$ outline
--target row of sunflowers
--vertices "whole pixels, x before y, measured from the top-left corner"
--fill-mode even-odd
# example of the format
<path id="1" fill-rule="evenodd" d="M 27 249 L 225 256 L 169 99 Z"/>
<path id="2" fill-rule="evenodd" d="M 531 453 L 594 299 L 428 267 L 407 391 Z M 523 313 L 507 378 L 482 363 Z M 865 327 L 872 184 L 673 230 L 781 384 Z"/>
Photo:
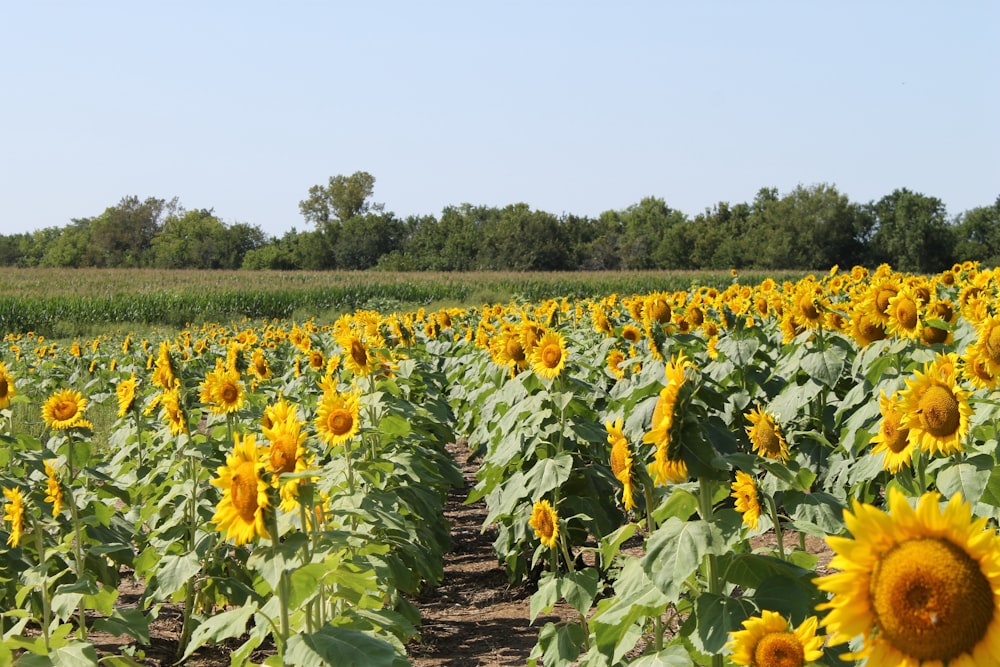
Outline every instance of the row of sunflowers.
<path id="1" fill-rule="evenodd" d="M 403 664 L 420 620 L 408 596 L 439 582 L 449 529 L 440 515 L 447 489 L 461 479 L 444 446 L 459 436 L 480 466 L 468 502 L 485 500 L 497 555 L 512 582 L 532 580 L 531 621 L 561 605 L 573 613 L 542 626 L 529 663 L 547 665 L 1000 665 L 1000 475 L 996 457 L 1000 330 L 996 273 L 968 263 L 934 276 L 902 275 L 885 266 L 746 286 L 734 272 L 731 287 L 384 315 L 362 310 L 329 326 L 275 322 L 208 325 L 140 340 L 121 332 L 59 346 L 33 335 L 7 336 L 0 348 L 0 395 L 6 555 L 2 562 L 4 658 L 25 652 L 38 657 L 97 661 L 88 629 L 131 635 L 142 646 L 151 620 L 168 604 L 183 604 L 180 656 L 235 638 L 234 663 L 309 664 L 336 657 L 338 664 Z M 146 587 L 135 605 L 116 600 L 122 576 L 140 579 Z M 136 664 L 142 656 L 122 654 L 118 664 Z"/>

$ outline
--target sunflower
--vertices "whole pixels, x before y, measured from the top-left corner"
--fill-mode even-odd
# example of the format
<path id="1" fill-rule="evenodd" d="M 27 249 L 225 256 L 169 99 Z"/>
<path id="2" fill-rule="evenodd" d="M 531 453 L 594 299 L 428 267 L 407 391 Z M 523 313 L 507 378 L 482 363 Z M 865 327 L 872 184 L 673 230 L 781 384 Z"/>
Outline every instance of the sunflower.
<path id="1" fill-rule="evenodd" d="M 947 374 L 935 371 L 936 361 L 925 364 L 923 372 L 916 370 L 914 377 L 906 380 L 906 387 L 901 393 L 902 426 L 910 430 L 909 438 L 922 450 L 932 454 L 946 455 L 963 451 L 965 438 L 969 431 L 969 421 L 972 411 L 967 399 L 969 392 L 958 387 L 955 382 L 955 373 Z"/>
<path id="2" fill-rule="evenodd" d="M 670 322 L 672 313 L 666 294 L 662 293 L 656 293 L 648 295 L 644 309 L 644 313 L 651 321 L 660 324 L 666 324 Z"/>
<path id="3" fill-rule="evenodd" d="M 816 635 L 818 624 L 816 616 L 807 618 L 796 628 L 792 629 L 789 622 L 779 613 L 763 609 L 761 616 L 748 618 L 742 622 L 743 630 L 732 632 L 730 641 L 728 645 L 731 651 L 731 660 L 738 665 L 753 667 L 798 667 L 820 660 L 823 654 L 822 649 L 824 638 Z"/>
<path id="4" fill-rule="evenodd" d="M 667 460 L 656 460 L 648 466 L 648 470 L 656 485 L 679 484 L 688 481 L 688 472 L 686 464 L 682 458 L 675 461 Z"/>
<path id="5" fill-rule="evenodd" d="M 937 344 L 948 345 L 953 341 L 953 334 L 951 328 L 957 320 L 957 314 L 950 302 L 934 300 L 928 303 L 925 309 L 925 322 L 920 335 L 922 342 L 927 345 L 933 345 Z M 947 328 L 941 328 L 929 323 L 937 320 L 949 326 Z"/>
<path id="6" fill-rule="evenodd" d="M 680 398 L 680 393 L 685 382 L 687 369 L 693 368 L 693 364 L 687 359 L 683 352 L 680 352 L 665 365 L 666 386 L 662 389 L 654 406 L 650 431 L 644 435 L 643 443 L 656 445 L 656 451 L 654 455 L 654 463 L 650 465 L 650 472 L 653 477 L 654 484 L 662 485 L 672 481 L 685 481 L 687 476 L 686 466 L 683 467 L 683 476 L 677 464 L 684 464 L 679 446 L 672 442 L 671 434 L 675 420 L 675 414 Z"/>
<path id="7" fill-rule="evenodd" d="M 852 311 L 850 323 L 850 335 L 859 347 L 864 347 L 876 341 L 885 339 L 887 335 L 884 324 L 874 316 L 867 309 L 862 306 L 857 306 Z"/>
<path id="8" fill-rule="evenodd" d="M 178 384 L 172 388 L 162 393 L 159 401 L 163 410 L 163 417 L 170 429 L 172 434 L 177 435 L 187 432 L 187 420 L 181 404 L 181 398 Z"/>
<path id="9" fill-rule="evenodd" d="M 527 368 L 529 363 L 521 337 L 514 329 L 507 329 L 490 339 L 489 347 L 494 363 L 510 370 L 512 376 Z"/>
<path id="10" fill-rule="evenodd" d="M 209 372 L 200 386 L 200 400 L 207 405 L 213 414 L 233 414 L 242 407 L 244 400 L 244 390 L 239 371 L 231 366 L 227 367 L 220 358 L 216 360 L 215 370 Z"/>
<path id="11" fill-rule="evenodd" d="M 940 496 L 933 492 L 922 495 L 914 508 L 895 486 L 888 490 L 888 512 L 854 500 L 852 510 L 844 513 L 846 527 L 853 537 L 826 537 L 835 554 L 829 566 L 837 572 L 814 580 L 819 589 L 832 594 L 831 599 L 817 608 L 830 610 L 821 623 L 830 631 L 831 644 L 840 644 L 861 636 L 861 649 L 845 659 L 867 658 L 867 667 L 943 665 L 950 667 L 971 667 L 1000 664 L 1000 540 L 985 518 L 973 520 L 971 506 L 957 493 L 942 509 Z"/>
<path id="12" fill-rule="evenodd" d="M 355 392 L 344 394 L 333 391 L 327 391 L 322 396 L 315 421 L 318 433 L 323 441 L 332 446 L 344 443 L 358 433 L 360 418 L 360 396 Z"/>
<path id="13" fill-rule="evenodd" d="M 0 360 L 0 410 L 9 407 L 12 398 L 16 395 L 14 378 L 9 373 L 6 364 Z"/>
<path id="14" fill-rule="evenodd" d="M 765 412 L 759 405 L 755 410 L 744 415 L 752 424 L 744 428 L 749 437 L 754 451 L 766 458 L 788 461 L 789 456 L 787 444 L 780 428 L 769 413 Z"/>
<path id="15" fill-rule="evenodd" d="M 258 379 L 263 380 L 268 379 L 271 375 L 271 369 L 262 349 L 260 348 L 255 348 L 251 355 L 250 370 Z"/>
<path id="16" fill-rule="evenodd" d="M 974 345 L 970 345 L 966 349 L 965 353 L 962 358 L 961 370 L 962 374 L 975 389 L 985 389 L 989 390 L 997 387 L 999 378 L 988 370 L 987 365 Z"/>
<path id="17" fill-rule="evenodd" d="M 44 460 L 44 467 L 47 477 L 47 483 L 45 501 L 52 503 L 52 515 L 56 516 L 61 512 L 63 499 L 62 490 L 58 478 L 56 469 L 51 459 Z"/>
<path id="18" fill-rule="evenodd" d="M 212 520 L 219 531 L 225 533 L 225 539 L 231 539 L 238 546 L 248 543 L 256 536 L 269 537 L 265 524 L 265 513 L 269 506 L 267 491 L 269 485 L 260 476 L 261 466 L 254 434 L 246 434 L 241 442 L 239 436 L 235 436 L 234 451 L 226 458 L 226 464 L 217 469 L 217 478 L 210 482 L 222 490 L 222 495 Z"/>
<path id="19" fill-rule="evenodd" d="M 543 545 L 551 549 L 555 547 L 559 534 L 558 514 L 549 502 L 543 499 L 534 502 L 532 513 L 529 524 Z"/>
<path id="20" fill-rule="evenodd" d="M 87 406 L 88 401 L 80 392 L 69 389 L 64 389 L 58 391 L 50 396 L 42 406 L 42 416 L 47 425 L 54 430 L 63 430 L 73 428 L 93 428 L 91 423 L 83 418 L 83 413 Z"/>
<path id="21" fill-rule="evenodd" d="M 538 375 L 547 379 L 558 377 L 565 367 L 566 353 L 565 340 L 559 332 L 547 332 L 540 340 L 531 353 L 531 363 L 533 371 Z"/>
<path id="22" fill-rule="evenodd" d="M 622 365 L 626 358 L 623 352 L 616 348 L 612 348 L 608 353 L 606 359 L 606 366 L 608 371 L 617 379 L 624 379 L 625 375 L 625 371 Z"/>
<path id="23" fill-rule="evenodd" d="M 322 371 L 325 367 L 325 359 L 322 350 L 314 348 L 309 351 L 309 365 L 313 370 Z"/>
<path id="24" fill-rule="evenodd" d="M 20 541 L 23 532 L 24 522 L 24 506 L 23 499 L 20 488 L 15 487 L 11 488 L 4 488 L 3 493 L 9 502 L 5 506 L 4 520 L 10 522 L 11 526 L 9 536 L 7 542 L 7 546 L 17 547 Z"/>
<path id="25" fill-rule="evenodd" d="M 154 363 L 155 365 L 152 377 L 152 381 L 154 385 L 165 390 L 174 386 L 176 378 L 172 360 L 170 354 L 170 347 L 168 342 L 164 341 L 160 345 L 157 356 Z"/>
<path id="26" fill-rule="evenodd" d="M 898 393 L 888 398 L 883 392 L 880 396 L 879 401 L 882 418 L 878 433 L 869 441 L 876 446 L 870 451 L 874 455 L 884 452 L 883 468 L 893 475 L 903 468 L 911 465 L 914 448 L 914 444 L 909 437 L 910 430 L 902 425 L 903 413 L 900 408 Z"/>
<path id="27" fill-rule="evenodd" d="M 1000 315 L 992 315 L 980 321 L 977 327 L 978 338 L 975 344 L 979 357 L 984 363 L 988 372 L 994 375 L 1000 374 Z"/>
<path id="28" fill-rule="evenodd" d="M 915 339 L 920 338 L 923 328 L 922 321 L 921 306 L 918 298 L 911 289 L 904 287 L 889 299 L 886 313 L 888 318 L 885 326 L 886 332 L 902 338 Z"/>
<path id="29" fill-rule="evenodd" d="M 731 497 L 735 499 L 735 508 L 742 516 L 744 525 L 748 525 L 751 529 L 756 530 L 758 526 L 761 509 L 759 502 L 756 484 L 753 477 L 742 471 L 736 471 L 735 481 L 731 485 Z"/>
<path id="30" fill-rule="evenodd" d="M 355 375 L 360 376 L 368 376 L 374 371 L 374 365 L 370 352 L 364 341 L 357 335 L 353 333 L 348 333 L 337 340 L 345 352 L 344 358 L 346 367 Z"/>
<path id="31" fill-rule="evenodd" d="M 130 377 L 119 382 L 116 388 L 116 393 L 118 401 L 118 416 L 122 417 L 129 413 L 135 401 L 137 385 L 137 379 L 134 371 Z"/>
<path id="32" fill-rule="evenodd" d="M 621 337 L 632 344 L 638 344 L 642 337 L 642 332 L 636 325 L 628 324 L 623 327 L 621 334 Z"/>
<path id="33" fill-rule="evenodd" d="M 292 409 L 283 420 L 273 422 L 272 426 L 263 428 L 263 433 L 270 444 L 260 452 L 265 461 L 265 469 L 272 473 L 272 486 L 280 489 L 281 509 L 285 511 L 292 511 L 297 504 L 298 486 L 305 480 L 293 480 L 282 483 L 280 479 L 281 474 L 300 472 L 311 468 L 311 463 L 304 445 L 306 437 L 296 411 Z"/>
<path id="34" fill-rule="evenodd" d="M 622 431 L 622 419 L 620 418 L 613 422 L 609 421 L 605 423 L 608 434 L 608 441 L 611 446 L 610 461 L 611 469 L 616 479 L 623 484 L 622 500 L 625 510 L 629 511 L 635 508 L 634 491 L 633 457 L 627 440 Z"/>

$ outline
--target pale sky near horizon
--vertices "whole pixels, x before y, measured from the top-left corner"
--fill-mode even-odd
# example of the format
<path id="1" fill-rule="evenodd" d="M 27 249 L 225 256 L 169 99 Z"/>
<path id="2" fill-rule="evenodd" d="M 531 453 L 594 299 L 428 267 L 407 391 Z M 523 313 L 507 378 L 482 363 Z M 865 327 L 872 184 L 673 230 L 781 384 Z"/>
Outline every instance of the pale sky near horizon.
<path id="1" fill-rule="evenodd" d="M 800 184 L 830 183 L 855 202 L 869 202 L 902 187 L 942 199 L 950 216 L 993 203 L 1000 193 L 1000 3 L 994 2 L 506 2 L 64 2 L 0 2 L 0 234 L 69 225 L 73 218 L 94 217 L 126 196 L 177 198 L 186 209 L 211 208 L 223 221 L 255 224 L 271 236 L 308 228 L 297 207 L 310 187 L 338 174 L 366 171 L 376 177 L 373 200 L 401 217 L 439 213 L 450 204 L 501 206 L 521 202 L 552 213 L 594 216 L 655 196 L 691 217 L 721 201 L 750 202 L 761 187 L 776 187 L 782 195 Z"/>

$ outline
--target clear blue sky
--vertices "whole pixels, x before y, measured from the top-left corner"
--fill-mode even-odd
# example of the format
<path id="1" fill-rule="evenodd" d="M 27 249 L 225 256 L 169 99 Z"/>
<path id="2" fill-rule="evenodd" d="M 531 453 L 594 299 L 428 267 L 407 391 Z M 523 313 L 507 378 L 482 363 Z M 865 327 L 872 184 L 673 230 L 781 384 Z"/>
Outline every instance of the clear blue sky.
<path id="1" fill-rule="evenodd" d="M 856 202 L 868 202 L 903 187 L 942 199 L 950 215 L 993 202 L 1000 193 L 1000 2 L 475 2 L 133 2 L 4 2 L 0 14 L 0 234 L 69 225 L 71 219 L 94 216 L 126 196 L 177 198 L 186 209 L 212 208 L 223 221 L 255 224 L 271 235 L 308 227 L 297 208 L 310 186 L 363 169 L 376 177 L 374 200 L 400 216 L 431 214 L 464 202 L 495 207 L 520 202 L 545 211 L 593 216 L 655 196 L 691 216 L 721 201 L 750 202 L 761 186 L 787 192 L 799 184 L 831 183 Z"/>

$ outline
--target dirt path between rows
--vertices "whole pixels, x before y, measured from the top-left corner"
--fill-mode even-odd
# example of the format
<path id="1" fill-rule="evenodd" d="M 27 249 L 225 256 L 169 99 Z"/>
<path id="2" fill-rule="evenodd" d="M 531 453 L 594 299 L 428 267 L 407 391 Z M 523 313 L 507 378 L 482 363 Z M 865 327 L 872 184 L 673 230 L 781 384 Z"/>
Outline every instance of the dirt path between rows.
<path id="1" fill-rule="evenodd" d="M 540 617 L 534 625 L 529 624 L 530 590 L 525 586 L 511 587 L 493 549 L 495 530 L 480 531 L 487 512 L 484 500 L 468 505 L 463 504 L 475 483 L 476 466 L 468 463 L 469 449 L 459 444 L 449 446 L 449 450 L 462 469 L 466 486 L 450 490 L 444 515 L 452 524 L 452 550 L 445 556 L 443 584 L 416 601 L 422 617 L 420 640 L 407 646 L 413 667 L 492 667 L 524 664 L 536 642 L 538 630 L 548 618 Z"/>

